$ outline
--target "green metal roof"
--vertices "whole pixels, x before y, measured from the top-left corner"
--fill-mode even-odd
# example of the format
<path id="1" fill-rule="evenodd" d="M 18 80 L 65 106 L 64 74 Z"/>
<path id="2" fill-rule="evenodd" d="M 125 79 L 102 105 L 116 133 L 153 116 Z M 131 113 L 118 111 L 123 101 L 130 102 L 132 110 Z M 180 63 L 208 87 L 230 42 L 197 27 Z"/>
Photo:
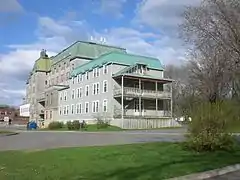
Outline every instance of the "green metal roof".
<path id="1" fill-rule="evenodd" d="M 105 54 L 96 59 L 91 61 L 76 68 L 71 72 L 71 77 L 76 76 L 79 74 L 84 73 L 87 71 L 91 71 L 92 69 L 96 67 L 100 67 L 104 65 L 105 64 L 113 63 L 117 64 L 121 64 L 129 66 L 131 66 L 138 63 L 145 64 L 151 69 L 163 70 L 163 67 L 159 59 L 155 58 L 137 55 L 125 53 L 117 52 L 110 52 L 112 53 Z"/>
<path id="2" fill-rule="evenodd" d="M 47 57 L 41 58 L 43 57 L 39 58 L 40 59 L 36 60 L 33 68 L 33 71 L 50 71 L 51 63 L 51 59 Z"/>
<path id="3" fill-rule="evenodd" d="M 56 56 L 52 57 L 53 63 L 54 64 L 55 64 L 60 61 L 67 58 L 70 59 L 74 58 L 75 57 L 81 57 L 85 58 L 94 59 L 106 53 L 108 53 L 114 51 L 122 52 L 126 52 L 126 49 L 118 47 L 101 44 L 90 42 L 80 41 L 78 41 L 76 42 L 60 52 Z"/>

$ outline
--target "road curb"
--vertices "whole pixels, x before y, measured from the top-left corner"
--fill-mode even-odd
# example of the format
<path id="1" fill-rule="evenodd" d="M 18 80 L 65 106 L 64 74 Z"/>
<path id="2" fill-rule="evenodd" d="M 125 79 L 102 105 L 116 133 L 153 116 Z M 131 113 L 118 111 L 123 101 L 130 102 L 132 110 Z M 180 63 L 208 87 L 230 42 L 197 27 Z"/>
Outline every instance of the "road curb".
<path id="1" fill-rule="evenodd" d="M 213 177 L 219 176 L 229 173 L 234 172 L 240 170 L 240 164 L 234 164 L 236 165 L 226 166 L 226 167 L 213 170 L 207 171 L 201 173 L 197 173 L 183 176 L 169 179 L 167 180 L 200 180 L 207 179 Z"/>

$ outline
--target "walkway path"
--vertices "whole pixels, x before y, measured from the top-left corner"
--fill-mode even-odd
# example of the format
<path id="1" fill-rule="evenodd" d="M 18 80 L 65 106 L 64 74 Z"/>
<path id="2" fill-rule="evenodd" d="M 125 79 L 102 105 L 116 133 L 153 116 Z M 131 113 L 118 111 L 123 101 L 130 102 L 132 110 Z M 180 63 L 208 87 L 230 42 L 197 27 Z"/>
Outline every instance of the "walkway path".
<path id="1" fill-rule="evenodd" d="M 237 172 L 228 173 L 224 175 L 220 176 L 207 179 L 208 180 L 239 180 L 240 178 L 240 171 L 235 171 Z"/>

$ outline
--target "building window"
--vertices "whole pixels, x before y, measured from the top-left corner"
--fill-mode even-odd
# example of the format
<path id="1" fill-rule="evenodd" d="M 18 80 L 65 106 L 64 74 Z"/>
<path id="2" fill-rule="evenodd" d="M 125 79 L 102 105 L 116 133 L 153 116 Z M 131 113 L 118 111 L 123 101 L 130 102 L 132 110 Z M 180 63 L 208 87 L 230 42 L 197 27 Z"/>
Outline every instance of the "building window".
<path id="1" fill-rule="evenodd" d="M 107 88 L 108 90 L 107 85 L 107 80 L 104 80 L 103 83 L 103 93 L 107 92 Z"/>
<path id="2" fill-rule="evenodd" d="M 79 106 L 79 112 L 81 115 L 82 111 L 82 103 L 80 103 Z"/>
<path id="3" fill-rule="evenodd" d="M 63 93 L 61 91 L 59 94 L 60 98 L 60 102 L 62 99 Z"/>
<path id="4" fill-rule="evenodd" d="M 89 102 L 85 102 L 85 113 L 88 113 L 89 111 Z"/>
<path id="5" fill-rule="evenodd" d="M 97 78 L 100 74 L 100 68 L 96 68 L 96 76 Z"/>
<path id="6" fill-rule="evenodd" d="M 81 99 L 82 95 L 82 87 L 80 87 L 80 92 L 79 96 Z"/>
<path id="7" fill-rule="evenodd" d="M 96 77 L 96 69 L 93 69 L 93 77 Z"/>
<path id="8" fill-rule="evenodd" d="M 76 104 L 76 114 L 79 114 L 79 104 Z"/>
<path id="9" fill-rule="evenodd" d="M 80 75 L 77 75 L 77 82 L 80 83 Z"/>
<path id="10" fill-rule="evenodd" d="M 78 87 L 77 92 L 77 98 L 80 98 L 80 89 Z"/>
<path id="11" fill-rule="evenodd" d="M 87 81 L 89 78 L 89 73 L 87 71 L 85 75 L 86 79 Z"/>
<path id="12" fill-rule="evenodd" d="M 69 110 L 69 105 L 67 105 L 66 108 L 66 113 L 68 116 Z"/>
<path id="13" fill-rule="evenodd" d="M 74 104 L 72 104 L 71 107 L 71 113 L 74 114 Z"/>
<path id="14" fill-rule="evenodd" d="M 96 83 L 96 94 L 99 94 L 100 84 L 98 83 Z"/>
<path id="15" fill-rule="evenodd" d="M 75 90 L 73 88 L 72 93 L 72 95 L 71 96 L 73 100 L 75 97 Z"/>
<path id="16" fill-rule="evenodd" d="M 59 110 L 59 115 L 62 115 L 62 107 L 60 105 Z"/>
<path id="17" fill-rule="evenodd" d="M 46 111 L 46 119 L 48 119 L 48 111 Z"/>
<path id="18" fill-rule="evenodd" d="M 67 91 L 65 91 L 64 94 L 64 100 L 67 101 Z"/>
<path id="19" fill-rule="evenodd" d="M 95 113 L 99 112 L 99 101 L 93 101 L 92 106 L 92 112 Z"/>
<path id="20" fill-rule="evenodd" d="M 92 94 L 95 95 L 96 93 L 96 84 L 94 82 L 92 86 L 92 92 L 93 90 Z"/>
<path id="21" fill-rule="evenodd" d="M 108 70 L 108 66 L 106 65 L 104 65 L 103 68 L 103 74 L 107 74 Z"/>
<path id="22" fill-rule="evenodd" d="M 89 85 L 86 85 L 85 88 L 85 96 L 88 96 L 89 94 Z"/>
<path id="23" fill-rule="evenodd" d="M 107 112 L 107 100 L 105 100 L 107 99 L 103 100 L 103 112 Z"/>
<path id="24" fill-rule="evenodd" d="M 74 84 L 75 79 L 76 78 L 72 77 L 72 84 Z"/>
<path id="25" fill-rule="evenodd" d="M 52 119 L 52 111 L 50 111 L 50 119 Z"/>
<path id="26" fill-rule="evenodd" d="M 66 106 L 64 106 L 63 115 L 66 115 Z"/>

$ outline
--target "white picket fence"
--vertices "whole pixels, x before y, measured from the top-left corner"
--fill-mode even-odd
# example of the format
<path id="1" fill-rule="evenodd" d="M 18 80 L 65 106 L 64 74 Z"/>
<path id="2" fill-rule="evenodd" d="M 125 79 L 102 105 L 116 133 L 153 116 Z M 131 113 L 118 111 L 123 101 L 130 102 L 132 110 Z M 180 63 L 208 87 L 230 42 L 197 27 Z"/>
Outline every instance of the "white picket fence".
<path id="1" fill-rule="evenodd" d="M 114 126 L 117 126 L 122 128 L 123 129 L 154 129 L 158 128 L 175 127 L 181 127 L 182 125 L 172 118 L 165 118 L 161 119 L 117 119 L 111 120 L 110 124 Z"/>

